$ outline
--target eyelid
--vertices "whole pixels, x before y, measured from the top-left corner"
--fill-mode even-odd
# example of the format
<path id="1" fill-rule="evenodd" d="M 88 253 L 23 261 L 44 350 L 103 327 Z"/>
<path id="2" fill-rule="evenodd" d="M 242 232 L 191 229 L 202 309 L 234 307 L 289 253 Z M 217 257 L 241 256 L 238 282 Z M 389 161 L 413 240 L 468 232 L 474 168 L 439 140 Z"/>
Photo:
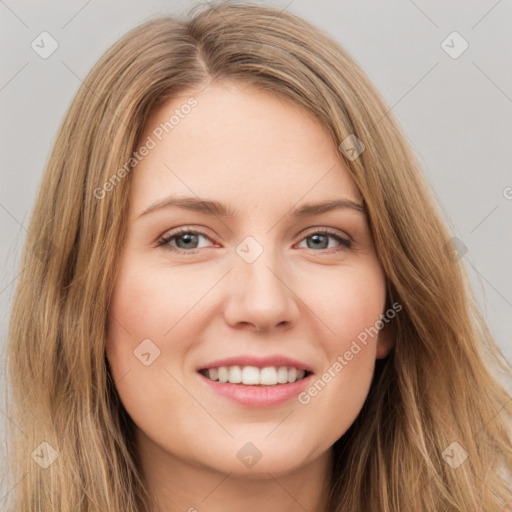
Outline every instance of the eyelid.
<path id="1" fill-rule="evenodd" d="M 320 232 L 333 235 L 338 237 L 343 238 L 351 242 L 353 242 L 352 238 L 349 234 L 344 231 L 335 228 L 331 228 L 323 226 L 314 226 L 309 228 L 304 232 L 300 235 L 302 236 L 301 240 L 310 234 L 314 234 Z"/>

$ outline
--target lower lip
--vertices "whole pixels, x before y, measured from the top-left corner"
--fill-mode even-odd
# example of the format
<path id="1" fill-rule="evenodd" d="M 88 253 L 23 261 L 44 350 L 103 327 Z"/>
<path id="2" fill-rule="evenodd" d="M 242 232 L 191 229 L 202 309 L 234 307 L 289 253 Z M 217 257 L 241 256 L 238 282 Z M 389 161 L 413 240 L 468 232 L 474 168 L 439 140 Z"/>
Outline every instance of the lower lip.
<path id="1" fill-rule="evenodd" d="M 281 384 L 268 386 L 262 385 L 251 385 L 224 383 L 218 381 L 214 381 L 203 375 L 198 372 L 199 377 L 215 392 L 236 402 L 241 405 L 252 407 L 270 407 L 282 404 L 294 398 L 308 386 L 313 374 L 293 383 Z"/>

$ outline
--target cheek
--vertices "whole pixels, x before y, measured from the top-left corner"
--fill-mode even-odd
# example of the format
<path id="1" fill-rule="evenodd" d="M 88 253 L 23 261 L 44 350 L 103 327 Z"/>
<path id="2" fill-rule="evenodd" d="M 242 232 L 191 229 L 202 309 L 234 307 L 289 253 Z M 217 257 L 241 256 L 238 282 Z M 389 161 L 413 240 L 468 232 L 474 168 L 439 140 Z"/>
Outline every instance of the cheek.
<path id="1" fill-rule="evenodd" d="M 185 341 L 180 341 L 177 336 L 172 339 L 172 329 L 177 323 L 176 332 L 186 324 L 182 319 L 190 307 L 181 294 L 177 294 L 177 290 L 186 289 L 185 282 L 180 282 L 180 277 L 174 273 L 173 288 L 169 288 L 169 279 L 163 279 L 162 272 L 133 258 L 127 258 L 120 266 L 116 283 L 110 304 L 108 336 L 106 351 L 113 378 L 122 403 L 135 424 L 150 432 L 157 426 L 167 425 L 167 435 L 176 435 L 174 423 L 169 418 L 170 406 L 183 412 L 189 405 L 190 399 L 173 378 L 175 374 L 170 361 L 182 361 L 186 348 Z M 171 373 L 165 370 L 171 367 Z M 191 280 L 192 288 L 196 285 Z M 176 373 L 179 382 L 181 377 Z"/>
<path id="2" fill-rule="evenodd" d="M 193 273 L 176 269 L 152 268 L 145 262 L 131 261 L 121 267 L 111 301 L 110 314 L 111 340 L 121 337 L 130 339 L 132 343 L 148 338 L 160 343 L 165 337 L 167 341 L 172 338 L 172 331 L 176 328 L 182 329 L 187 324 L 188 316 L 197 305 L 201 298 L 214 283 L 214 276 L 207 282 L 195 278 Z M 179 347 L 179 340 L 173 339 L 172 347 Z"/>
<path id="3" fill-rule="evenodd" d="M 386 293 L 384 276 L 378 265 L 367 265 L 360 268 L 338 269 L 336 279 L 332 277 L 316 280 L 315 293 L 309 295 L 310 299 L 309 305 L 327 329 L 323 329 L 324 334 L 321 339 L 322 349 L 326 356 L 325 363 L 322 371 L 299 398 L 299 402 L 305 406 L 314 417 L 331 425 L 331 434 L 336 438 L 347 430 L 359 413 L 366 399 L 371 383 L 375 364 L 377 332 L 376 324 L 384 311 Z"/>
<path id="4" fill-rule="evenodd" d="M 327 329 L 324 338 L 329 353 L 338 353 L 349 349 L 352 340 L 358 339 L 363 340 L 367 338 L 368 345 L 375 345 L 376 337 L 367 333 L 376 334 L 372 329 L 384 311 L 386 292 L 384 276 L 379 265 L 374 263 L 357 266 L 337 269 L 335 275 L 324 274 L 311 277 L 303 293 L 304 298 L 309 296 L 308 305 L 321 321 Z M 308 294 L 307 289 L 316 291 Z"/>
<path id="5" fill-rule="evenodd" d="M 181 382 L 188 353 L 200 337 L 202 325 L 200 321 L 202 304 L 201 300 L 218 279 L 217 275 L 198 277 L 191 268 L 165 268 L 128 254 L 121 262 L 109 309 L 109 325 L 106 351 L 113 377 L 124 405 L 132 417 L 145 422 L 144 402 L 150 397 L 155 404 L 170 403 L 180 403 L 188 397 L 179 392 L 179 387 L 171 375 L 175 375 Z M 158 415 L 164 413 L 158 408 Z"/>
<path id="6" fill-rule="evenodd" d="M 140 385 L 144 386 L 145 378 L 140 378 L 139 373 L 144 367 L 144 362 L 155 361 L 147 368 L 154 368 L 160 356 L 160 340 L 164 332 L 169 329 L 172 318 L 172 309 L 169 309 L 168 325 L 164 325 L 161 312 L 166 308 L 165 299 L 161 292 L 158 281 L 154 280 L 152 274 L 146 270 L 144 266 L 133 264 L 129 259 L 121 262 L 114 290 L 110 303 L 108 336 L 106 350 L 114 379 L 117 383 L 122 377 L 125 385 L 128 378 L 124 380 L 124 375 L 136 375 Z M 137 349 L 144 346 L 144 350 Z"/>

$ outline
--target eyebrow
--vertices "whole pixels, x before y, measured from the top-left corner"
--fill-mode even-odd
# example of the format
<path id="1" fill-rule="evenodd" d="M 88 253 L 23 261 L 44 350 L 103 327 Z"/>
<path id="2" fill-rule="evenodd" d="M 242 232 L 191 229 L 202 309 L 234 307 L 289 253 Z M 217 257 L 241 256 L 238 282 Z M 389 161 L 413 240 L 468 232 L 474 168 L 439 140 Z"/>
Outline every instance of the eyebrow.
<path id="1" fill-rule="evenodd" d="M 171 196 L 152 204 L 141 213 L 137 218 L 139 218 L 161 209 L 172 207 L 176 207 L 210 215 L 226 218 L 232 218 L 236 216 L 236 210 L 232 209 L 220 202 L 215 200 L 202 199 L 197 197 Z M 312 202 L 303 204 L 290 213 L 296 217 L 305 217 L 314 215 L 337 209 L 346 209 L 353 210 L 366 215 L 367 210 L 366 206 L 347 199 L 338 199 L 321 202 Z"/>

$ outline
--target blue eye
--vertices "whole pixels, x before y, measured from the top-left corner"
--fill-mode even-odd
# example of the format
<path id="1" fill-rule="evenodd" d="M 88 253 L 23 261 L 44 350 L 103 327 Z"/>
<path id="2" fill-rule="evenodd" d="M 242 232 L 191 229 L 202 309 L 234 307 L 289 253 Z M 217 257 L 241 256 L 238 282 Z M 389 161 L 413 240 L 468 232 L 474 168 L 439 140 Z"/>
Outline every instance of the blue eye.
<path id="1" fill-rule="evenodd" d="M 171 235 L 165 236 L 159 241 L 158 246 L 163 246 L 172 250 L 175 247 L 169 243 L 176 240 L 178 252 L 193 252 L 188 249 L 195 249 L 200 248 L 197 246 L 198 238 L 202 237 L 210 239 L 204 234 L 200 232 L 195 231 L 186 229 L 183 229 Z"/>
<path id="2" fill-rule="evenodd" d="M 329 238 L 337 241 L 341 245 L 346 248 L 351 248 L 351 241 L 339 235 L 329 231 L 317 231 L 302 239 L 305 240 L 311 240 L 313 244 L 308 244 L 308 248 L 312 248 L 316 247 L 324 250 L 329 248 Z"/>
<path id="3" fill-rule="evenodd" d="M 161 247 L 178 252 L 185 253 L 194 254 L 196 249 L 203 248 L 198 246 L 198 242 L 200 237 L 210 240 L 208 236 L 201 232 L 185 228 L 161 238 L 158 243 L 158 247 Z M 301 242 L 311 240 L 311 243 L 307 243 L 307 248 L 313 249 L 318 248 L 322 250 L 333 249 L 333 247 L 329 247 L 329 239 L 335 240 L 340 245 L 333 252 L 351 247 L 351 241 L 335 233 L 325 230 L 320 230 L 314 232 L 303 238 Z"/>

